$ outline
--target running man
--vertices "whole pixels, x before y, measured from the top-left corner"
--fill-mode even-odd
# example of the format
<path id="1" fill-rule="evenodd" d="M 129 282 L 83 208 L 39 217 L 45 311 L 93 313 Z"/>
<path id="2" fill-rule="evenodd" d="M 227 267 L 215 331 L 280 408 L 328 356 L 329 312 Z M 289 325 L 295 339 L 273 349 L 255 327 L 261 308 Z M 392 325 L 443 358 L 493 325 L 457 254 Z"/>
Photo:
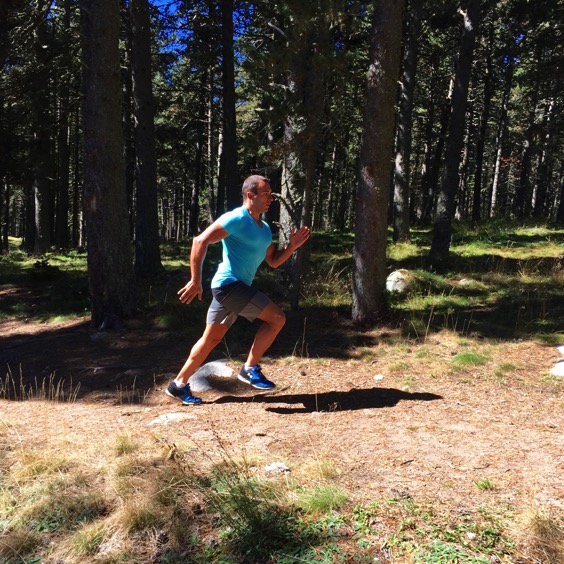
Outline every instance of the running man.
<path id="1" fill-rule="evenodd" d="M 242 187 L 243 205 L 224 214 L 193 240 L 190 258 L 191 280 L 177 293 L 181 302 L 188 304 L 196 297 L 202 300 L 202 265 L 209 245 L 221 241 L 223 248 L 223 257 L 211 284 L 213 299 L 207 314 L 206 326 L 203 334 L 193 347 L 188 358 L 176 378 L 167 387 L 166 394 L 179 400 L 186 405 L 200 404 L 202 400 L 192 395 L 188 380 L 204 362 L 210 353 L 221 341 L 238 316 L 244 317 L 251 322 L 258 318 L 262 321 L 247 358 L 238 375 L 238 379 L 258 389 L 267 390 L 276 386 L 261 373 L 260 361 L 284 325 L 285 313 L 264 294 L 254 289 L 251 285 L 260 264 L 264 261 L 273 268 L 279 267 L 310 238 L 310 228 L 305 226 L 291 232 L 288 245 L 283 249 L 277 249 L 272 242 L 272 234 L 269 226 L 260 216 L 268 210 L 273 200 L 272 191 L 268 178 L 254 174 L 245 180 Z"/>

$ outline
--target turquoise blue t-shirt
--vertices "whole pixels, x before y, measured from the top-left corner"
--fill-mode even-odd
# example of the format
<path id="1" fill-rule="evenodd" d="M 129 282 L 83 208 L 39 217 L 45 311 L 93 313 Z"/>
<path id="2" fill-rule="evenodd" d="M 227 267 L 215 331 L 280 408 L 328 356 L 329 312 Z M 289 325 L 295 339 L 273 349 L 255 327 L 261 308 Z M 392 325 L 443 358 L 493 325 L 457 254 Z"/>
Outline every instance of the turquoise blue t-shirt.
<path id="1" fill-rule="evenodd" d="M 272 234 L 269 225 L 261 219 L 262 227 L 257 224 L 245 207 L 240 207 L 222 215 L 218 220 L 221 225 L 227 232 L 229 236 L 222 240 L 223 252 L 223 257 L 216 273 L 212 280 L 211 287 L 217 288 L 233 282 L 241 281 L 250 286 L 259 266 L 265 258 L 266 251 L 272 241 Z"/>

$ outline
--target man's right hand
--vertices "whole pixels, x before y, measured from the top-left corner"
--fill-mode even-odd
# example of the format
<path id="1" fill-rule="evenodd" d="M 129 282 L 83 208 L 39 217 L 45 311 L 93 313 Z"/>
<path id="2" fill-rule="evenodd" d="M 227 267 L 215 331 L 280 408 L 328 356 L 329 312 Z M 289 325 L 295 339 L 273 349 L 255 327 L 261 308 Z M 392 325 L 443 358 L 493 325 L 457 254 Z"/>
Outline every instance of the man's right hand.
<path id="1" fill-rule="evenodd" d="M 181 302 L 188 304 L 197 296 L 200 301 L 202 301 L 203 289 L 200 283 L 194 283 L 191 279 L 184 287 L 180 289 L 177 293 Z"/>

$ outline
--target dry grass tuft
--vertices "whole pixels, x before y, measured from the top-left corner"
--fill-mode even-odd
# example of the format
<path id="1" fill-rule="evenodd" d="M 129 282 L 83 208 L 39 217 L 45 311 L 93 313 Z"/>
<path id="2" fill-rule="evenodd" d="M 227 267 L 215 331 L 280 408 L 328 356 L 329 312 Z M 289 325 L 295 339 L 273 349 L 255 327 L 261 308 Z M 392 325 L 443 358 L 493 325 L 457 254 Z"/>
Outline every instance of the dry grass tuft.
<path id="1" fill-rule="evenodd" d="M 40 539 L 37 533 L 20 529 L 16 530 L 12 530 L 0 535 L 0 561 L 5 562 L 17 562 L 24 561 L 21 557 L 30 553 L 40 544 Z"/>
<path id="2" fill-rule="evenodd" d="M 14 480 L 23 482 L 32 480 L 40 476 L 51 476 L 55 474 L 62 474 L 68 472 L 72 465 L 70 458 L 63 453 L 42 452 L 26 448 L 22 448 L 18 453 L 16 465 L 12 468 L 11 474 Z"/>
<path id="3" fill-rule="evenodd" d="M 558 516 L 553 509 L 534 506 L 523 515 L 521 521 L 519 528 L 518 535 L 521 539 L 522 550 L 528 562 L 543 564 L 561 564 L 564 560 L 564 520 Z"/>
<path id="4" fill-rule="evenodd" d="M 342 472 L 338 466 L 333 460 L 326 458 L 316 458 L 315 460 L 311 460 L 296 468 L 296 476 L 302 481 L 306 483 L 315 483 L 321 481 L 330 481 L 339 477 Z"/>

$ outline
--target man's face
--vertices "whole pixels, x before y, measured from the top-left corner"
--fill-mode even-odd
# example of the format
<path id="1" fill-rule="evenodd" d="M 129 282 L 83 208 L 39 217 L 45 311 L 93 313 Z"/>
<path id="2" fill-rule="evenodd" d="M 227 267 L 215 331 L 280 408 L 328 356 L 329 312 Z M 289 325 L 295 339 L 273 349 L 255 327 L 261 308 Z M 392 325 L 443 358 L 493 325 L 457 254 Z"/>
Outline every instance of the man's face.
<path id="1" fill-rule="evenodd" d="M 257 189 L 257 194 L 252 194 L 252 205 L 255 210 L 260 213 L 265 213 L 269 208 L 273 200 L 272 190 L 268 182 L 261 181 Z"/>

